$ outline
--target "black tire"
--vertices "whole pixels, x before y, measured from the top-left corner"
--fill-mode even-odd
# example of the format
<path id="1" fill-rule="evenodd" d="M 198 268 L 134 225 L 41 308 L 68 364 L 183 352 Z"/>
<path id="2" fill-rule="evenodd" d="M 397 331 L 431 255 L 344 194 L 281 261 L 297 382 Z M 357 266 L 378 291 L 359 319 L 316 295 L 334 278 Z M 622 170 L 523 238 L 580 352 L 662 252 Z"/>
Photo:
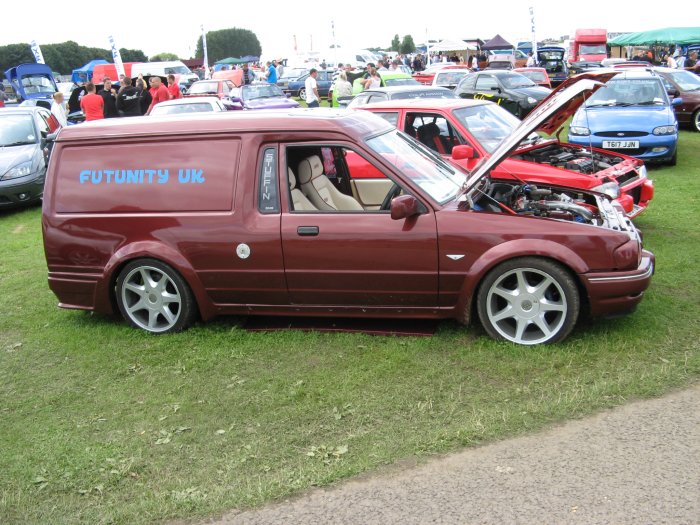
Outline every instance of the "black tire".
<path id="1" fill-rule="evenodd" d="M 142 329 L 154 334 L 172 333 L 183 330 L 193 322 L 197 311 L 197 307 L 192 293 L 188 285 L 178 272 L 168 265 L 157 260 L 148 258 L 131 261 L 123 268 L 116 281 L 115 290 L 118 307 L 125 320 L 134 327 Z"/>
<path id="2" fill-rule="evenodd" d="M 667 163 L 668 166 L 676 166 L 677 162 L 677 148 L 676 150 L 671 158 Z"/>
<path id="3" fill-rule="evenodd" d="M 692 116 L 691 121 L 691 125 L 694 131 L 699 132 L 700 132 L 700 109 L 697 109 Z"/>
<path id="4" fill-rule="evenodd" d="M 527 345 L 555 343 L 566 338 L 576 324 L 580 309 L 580 298 L 578 289 L 574 280 L 570 273 L 560 265 L 545 259 L 533 257 L 523 257 L 504 262 L 492 269 L 483 280 L 480 286 L 477 298 L 478 314 L 482 325 L 488 334 L 495 339 L 503 339 L 519 344 Z"/>

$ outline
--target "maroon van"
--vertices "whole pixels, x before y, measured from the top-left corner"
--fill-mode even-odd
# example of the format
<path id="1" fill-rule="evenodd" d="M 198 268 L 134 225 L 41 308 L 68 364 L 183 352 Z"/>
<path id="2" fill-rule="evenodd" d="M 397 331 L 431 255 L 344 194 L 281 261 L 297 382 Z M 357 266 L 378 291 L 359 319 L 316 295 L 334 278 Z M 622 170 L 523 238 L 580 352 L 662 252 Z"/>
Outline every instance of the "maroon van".
<path id="1" fill-rule="evenodd" d="M 492 155 L 468 174 L 371 113 L 304 110 L 209 114 L 185 117 L 116 119 L 66 128 L 57 136 L 47 176 L 43 214 L 43 231 L 49 283 L 61 307 L 120 314 L 132 325 L 153 333 L 178 332 L 199 317 L 204 320 L 223 314 L 304 315 L 427 318 L 454 318 L 466 324 L 476 315 L 489 335 L 522 344 L 552 343 L 566 338 L 581 314 L 595 317 L 631 312 L 641 300 L 654 271 L 654 255 L 643 249 L 638 231 L 619 206 L 602 193 L 489 178 L 492 168 L 568 99 L 596 88 L 597 84 L 585 79 L 546 101 Z M 356 174 L 377 170 L 383 177 L 364 178 Z"/>

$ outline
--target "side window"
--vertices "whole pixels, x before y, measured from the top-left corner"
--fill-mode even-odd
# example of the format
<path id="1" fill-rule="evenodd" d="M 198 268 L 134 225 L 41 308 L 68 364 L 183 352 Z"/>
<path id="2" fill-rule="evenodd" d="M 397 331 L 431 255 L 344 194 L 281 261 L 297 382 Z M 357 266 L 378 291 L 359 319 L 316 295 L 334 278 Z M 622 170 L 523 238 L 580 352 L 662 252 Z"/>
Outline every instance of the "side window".
<path id="1" fill-rule="evenodd" d="M 277 165 L 277 156 L 275 148 L 266 148 L 263 153 L 259 176 L 258 197 L 258 210 L 264 214 L 275 214 L 280 213 L 280 202 L 278 189 L 279 187 Z"/>
<path id="2" fill-rule="evenodd" d="M 406 132 L 437 153 L 445 155 L 450 155 L 454 146 L 468 143 L 464 138 L 450 123 L 444 116 L 434 113 L 409 113 L 406 115 L 405 130 Z"/>
<path id="3" fill-rule="evenodd" d="M 396 127 L 398 127 L 398 112 L 373 112 L 374 114 L 379 116 L 383 118 L 392 125 Z"/>
<path id="4" fill-rule="evenodd" d="M 482 91 L 490 91 L 494 87 L 498 87 L 498 82 L 493 76 L 489 75 L 482 75 L 478 77 L 476 84 L 476 89 Z"/>
<path id="5" fill-rule="evenodd" d="M 40 118 L 36 119 L 40 132 L 50 133 L 50 126 L 48 120 L 49 114 L 42 111 L 38 113 Z"/>
<path id="6" fill-rule="evenodd" d="M 303 213 L 316 212 L 326 213 L 351 212 L 355 213 L 388 212 L 388 205 L 392 197 L 399 194 L 401 190 L 382 170 L 364 157 L 359 151 L 346 147 L 345 146 L 290 146 L 286 148 L 286 159 L 289 177 L 290 211 Z"/>
<path id="7" fill-rule="evenodd" d="M 224 81 L 222 87 L 222 91 L 224 95 L 228 95 L 233 85 L 230 81 Z"/>
<path id="8" fill-rule="evenodd" d="M 371 103 L 382 102 L 388 100 L 388 96 L 386 94 L 382 93 L 374 93 L 369 96 L 367 103 Z"/>

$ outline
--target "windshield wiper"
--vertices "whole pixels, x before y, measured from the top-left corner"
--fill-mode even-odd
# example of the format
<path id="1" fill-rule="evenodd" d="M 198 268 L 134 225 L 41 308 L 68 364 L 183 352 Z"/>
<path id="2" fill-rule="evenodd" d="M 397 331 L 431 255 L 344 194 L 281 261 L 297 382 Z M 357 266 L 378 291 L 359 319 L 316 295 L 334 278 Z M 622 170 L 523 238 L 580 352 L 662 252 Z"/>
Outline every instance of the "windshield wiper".
<path id="1" fill-rule="evenodd" d="M 655 100 L 651 100 L 649 101 L 645 101 L 634 104 L 637 105 L 641 106 L 650 105 L 654 105 L 658 104 L 662 105 L 665 103 L 664 102 L 660 100 L 654 101 Z"/>
<path id="2" fill-rule="evenodd" d="M 24 141 L 16 141 L 18 142 L 14 142 L 1 145 L 4 147 L 7 147 L 23 145 L 27 145 L 34 144 L 34 142 Z"/>

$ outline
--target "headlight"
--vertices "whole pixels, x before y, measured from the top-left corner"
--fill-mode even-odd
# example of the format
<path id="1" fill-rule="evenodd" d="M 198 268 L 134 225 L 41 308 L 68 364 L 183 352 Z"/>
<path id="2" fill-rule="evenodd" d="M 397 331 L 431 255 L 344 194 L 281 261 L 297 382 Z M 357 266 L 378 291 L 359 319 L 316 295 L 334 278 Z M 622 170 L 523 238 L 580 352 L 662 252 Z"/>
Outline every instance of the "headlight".
<path id="1" fill-rule="evenodd" d="M 6 172 L 4 176 L 1 176 L 2 180 L 6 180 L 13 179 L 26 176 L 32 174 L 32 161 L 27 161 L 12 168 Z"/>
<path id="2" fill-rule="evenodd" d="M 571 126 L 569 129 L 569 133 L 572 135 L 585 136 L 589 136 L 590 132 L 589 128 L 577 126 Z"/>
<path id="3" fill-rule="evenodd" d="M 606 195 L 613 199 L 617 199 L 620 195 L 620 189 L 618 183 L 614 182 L 608 182 L 593 188 L 593 190 Z"/>
<path id="4" fill-rule="evenodd" d="M 676 128 L 675 124 L 670 126 L 661 126 L 654 128 L 653 133 L 655 135 L 668 135 L 675 134 L 676 132 Z"/>
<path id="5" fill-rule="evenodd" d="M 530 104 L 536 104 L 537 102 L 538 101 L 534 98 L 530 96 L 527 97 L 527 102 Z"/>

